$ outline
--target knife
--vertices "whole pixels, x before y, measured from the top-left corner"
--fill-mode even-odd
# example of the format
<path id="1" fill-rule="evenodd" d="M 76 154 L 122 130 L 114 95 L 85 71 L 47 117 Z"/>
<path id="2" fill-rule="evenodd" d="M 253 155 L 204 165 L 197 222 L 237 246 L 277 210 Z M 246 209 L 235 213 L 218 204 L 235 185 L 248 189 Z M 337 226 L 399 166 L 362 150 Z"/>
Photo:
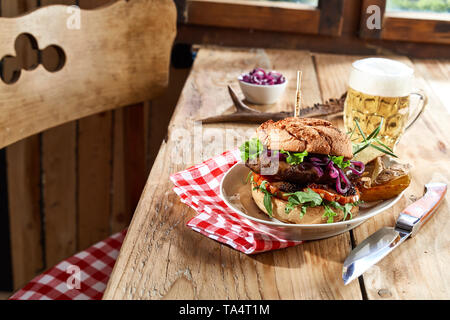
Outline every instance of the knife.
<path id="1" fill-rule="evenodd" d="M 396 223 L 395 227 L 385 227 L 379 230 L 370 236 L 353 249 L 345 261 L 343 267 L 343 276 L 344 284 L 346 285 L 369 269 L 370 267 L 378 262 L 407 239 L 415 235 L 418 231 L 429 219 L 433 215 L 444 198 L 448 186 L 444 183 L 435 182 L 426 184 L 426 192 L 424 196 L 407 207 L 400 215 Z"/>

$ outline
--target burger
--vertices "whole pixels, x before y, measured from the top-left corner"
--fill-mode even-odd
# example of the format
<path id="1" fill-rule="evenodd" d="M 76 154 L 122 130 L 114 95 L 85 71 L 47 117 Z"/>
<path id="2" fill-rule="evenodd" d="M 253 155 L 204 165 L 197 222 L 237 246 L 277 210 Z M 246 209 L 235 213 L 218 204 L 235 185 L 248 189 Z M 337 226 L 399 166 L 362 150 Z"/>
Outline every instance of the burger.
<path id="1" fill-rule="evenodd" d="M 256 137 L 245 142 L 240 148 L 242 160 L 250 170 L 248 178 L 250 182 L 253 200 L 262 211 L 270 217 L 287 223 L 302 224 L 310 224 L 331 223 L 351 219 L 358 214 L 360 199 L 360 194 L 355 182 L 364 171 L 365 167 L 362 162 L 353 161 L 352 144 L 347 134 L 333 126 L 331 122 L 319 119 L 290 117 L 276 122 L 269 120 L 258 127 L 256 131 Z"/>

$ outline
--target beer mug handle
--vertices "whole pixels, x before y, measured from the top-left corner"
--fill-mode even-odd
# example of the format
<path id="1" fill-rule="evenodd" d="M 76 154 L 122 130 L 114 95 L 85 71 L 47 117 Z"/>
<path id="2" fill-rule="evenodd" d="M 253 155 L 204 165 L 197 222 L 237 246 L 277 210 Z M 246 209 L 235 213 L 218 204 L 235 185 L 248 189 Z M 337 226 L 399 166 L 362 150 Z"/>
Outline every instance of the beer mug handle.
<path id="1" fill-rule="evenodd" d="M 409 122 L 406 126 L 406 130 L 407 130 L 413 125 L 423 112 L 428 102 L 428 98 L 426 94 L 422 90 L 418 90 L 418 92 L 414 92 L 410 94 L 419 96 L 420 100 L 418 104 L 417 104 L 415 108 L 417 109 L 415 112 L 411 113 Z"/>

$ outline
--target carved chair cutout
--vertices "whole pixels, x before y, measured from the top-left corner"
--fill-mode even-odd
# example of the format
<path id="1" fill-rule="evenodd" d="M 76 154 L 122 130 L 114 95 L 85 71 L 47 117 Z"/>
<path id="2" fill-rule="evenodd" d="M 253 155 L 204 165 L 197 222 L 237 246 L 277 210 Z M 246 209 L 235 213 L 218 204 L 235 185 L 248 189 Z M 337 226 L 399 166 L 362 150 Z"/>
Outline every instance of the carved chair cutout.
<path id="1" fill-rule="evenodd" d="M 7 84 L 12 84 L 18 81 L 20 77 L 22 68 L 24 70 L 31 71 L 37 68 L 41 63 L 45 69 L 50 72 L 56 72 L 62 69 L 65 63 L 66 57 L 63 49 L 56 45 L 51 45 L 40 51 L 37 41 L 33 35 L 28 33 L 23 33 L 17 37 L 14 45 L 16 56 L 8 55 L 4 56 L 0 61 L 0 77 L 3 82 Z M 57 58 L 52 61 L 51 59 L 41 59 L 46 56 L 54 56 Z M 6 70 L 9 70 L 10 76 L 8 76 Z"/>
<path id="2" fill-rule="evenodd" d="M 0 48 L 1 66 L 12 64 L 12 74 L 5 77 L 0 69 L 2 76 L 0 83 L 0 148 L 52 127 L 87 116 L 120 107 L 149 100 L 161 94 L 167 88 L 171 48 L 176 34 L 176 10 L 173 1 L 161 0 L 120 0 L 110 5 L 93 10 L 80 10 L 81 29 L 68 28 L 67 23 L 70 14 L 65 5 L 55 5 L 41 8 L 29 14 L 15 18 L 0 18 Z M 35 52 L 31 60 L 23 62 L 20 56 L 21 49 L 16 47 L 20 38 Z M 46 56 L 55 55 L 59 57 L 54 64 L 46 64 Z"/>

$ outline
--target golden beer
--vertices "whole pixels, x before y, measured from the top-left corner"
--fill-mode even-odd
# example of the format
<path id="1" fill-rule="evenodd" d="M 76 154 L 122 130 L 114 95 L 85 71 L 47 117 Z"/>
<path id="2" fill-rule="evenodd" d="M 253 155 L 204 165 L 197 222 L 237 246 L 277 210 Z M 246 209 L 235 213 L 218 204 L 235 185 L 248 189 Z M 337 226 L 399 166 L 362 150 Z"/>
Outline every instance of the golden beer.
<path id="1" fill-rule="evenodd" d="M 352 131 L 355 127 L 355 120 L 357 120 L 362 130 L 366 136 L 372 132 L 383 122 L 378 138 L 385 144 L 391 148 L 393 148 L 409 125 L 411 125 L 421 112 L 415 112 L 416 116 L 411 123 L 410 95 L 412 90 L 413 70 L 404 64 L 393 60 L 381 58 L 368 58 L 356 61 L 352 65 L 352 70 L 350 75 L 348 92 L 344 107 L 344 124 L 347 132 Z M 362 140 L 359 131 L 355 129 L 352 139 Z M 425 104 L 422 103 L 422 111 Z"/>
<path id="2" fill-rule="evenodd" d="M 381 121 L 384 121 L 380 132 L 378 135 L 382 142 L 392 148 L 400 138 L 404 131 L 408 122 L 409 116 L 409 112 L 410 96 L 394 97 L 386 97 L 370 95 L 348 88 L 347 97 L 344 108 L 344 121 L 347 131 L 352 130 L 355 125 L 355 120 L 358 121 L 363 132 L 368 135 L 379 126 Z M 352 138 L 362 138 L 356 129 Z"/>

